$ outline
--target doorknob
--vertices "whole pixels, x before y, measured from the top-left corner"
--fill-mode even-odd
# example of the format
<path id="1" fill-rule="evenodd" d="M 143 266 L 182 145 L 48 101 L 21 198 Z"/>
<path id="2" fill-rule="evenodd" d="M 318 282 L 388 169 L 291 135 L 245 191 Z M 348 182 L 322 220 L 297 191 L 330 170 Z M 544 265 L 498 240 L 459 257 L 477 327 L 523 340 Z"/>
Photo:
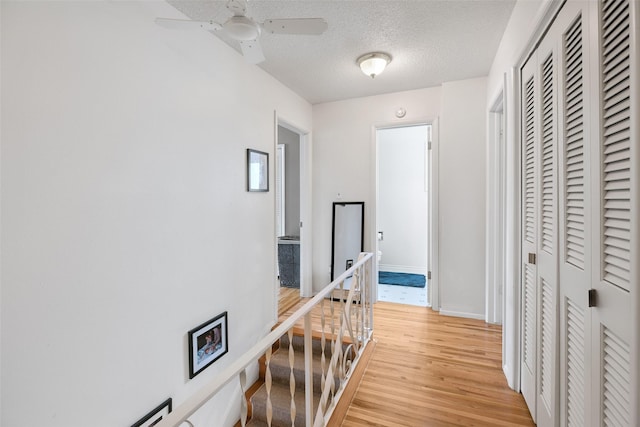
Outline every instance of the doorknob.
<path id="1" fill-rule="evenodd" d="M 383 231 L 378 231 L 378 239 L 379 241 L 383 241 L 384 240 Z"/>
<path id="2" fill-rule="evenodd" d="M 534 265 L 536 264 L 536 254 L 534 253 L 529 253 L 528 256 L 528 263 Z"/>

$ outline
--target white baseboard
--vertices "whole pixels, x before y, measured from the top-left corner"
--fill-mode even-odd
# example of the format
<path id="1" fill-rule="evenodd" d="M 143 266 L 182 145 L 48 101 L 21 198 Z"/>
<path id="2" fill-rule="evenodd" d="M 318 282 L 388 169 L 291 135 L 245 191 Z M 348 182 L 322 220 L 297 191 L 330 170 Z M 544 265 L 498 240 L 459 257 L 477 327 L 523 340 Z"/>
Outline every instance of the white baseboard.
<path id="1" fill-rule="evenodd" d="M 502 364 L 503 372 L 504 373 L 507 380 L 508 386 L 515 391 L 519 393 L 520 391 L 521 390 L 517 389 L 516 384 L 513 377 L 514 377 L 514 371 L 513 373 L 511 367 L 506 364 Z"/>
<path id="2" fill-rule="evenodd" d="M 379 271 L 383 271 L 399 273 L 404 273 L 419 274 L 426 275 L 427 271 L 427 267 L 413 266 L 392 265 L 386 264 L 382 264 L 382 262 L 379 266 Z"/>
<path id="3" fill-rule="evenodd" d="M 475 319 L 480 320 L 485 320 L 485 318 L 484 314 L 470 313 L 454 311 L 443 309 L 442 306 L 438 312 L 442 315 L 454 317 L 458 317 Z"/>

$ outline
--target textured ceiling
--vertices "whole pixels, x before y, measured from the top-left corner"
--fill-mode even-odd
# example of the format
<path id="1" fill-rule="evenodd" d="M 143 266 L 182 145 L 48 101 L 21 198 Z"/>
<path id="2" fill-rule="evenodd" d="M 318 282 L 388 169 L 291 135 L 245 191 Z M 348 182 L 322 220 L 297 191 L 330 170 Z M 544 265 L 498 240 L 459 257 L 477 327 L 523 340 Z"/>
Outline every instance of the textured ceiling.
<path id="1" fill-rule="evenodd" d="M 313 104 L 345 99 L 435 86 L 444 82 L 483 76 L 487 74 L 516 0 L 405 0 L 401 1 L 381 0 L 368 1 L 364 0 L 254 0 L 248 2 L 247 15 L 260 22 L 270 18 L 295 18 L 322 17 L 328 22 L 328 30 L 321 36 L 262 34 L 260 39 L 266 60 L 257 65 Z M 231 14 L 225 7 L 227 1 L 199 0 L 169 0 L 170 4 L 190 18 L 196 20 L 213 20 L 222 24 Z M 355 63 L 358 56 L 373 51 L 382 51 L 390 54 L 393 59 L 385 72 L 373 79 L 364 75 Z M 217 31 L 215 35 L 239 51 L 238 43 Z"/>

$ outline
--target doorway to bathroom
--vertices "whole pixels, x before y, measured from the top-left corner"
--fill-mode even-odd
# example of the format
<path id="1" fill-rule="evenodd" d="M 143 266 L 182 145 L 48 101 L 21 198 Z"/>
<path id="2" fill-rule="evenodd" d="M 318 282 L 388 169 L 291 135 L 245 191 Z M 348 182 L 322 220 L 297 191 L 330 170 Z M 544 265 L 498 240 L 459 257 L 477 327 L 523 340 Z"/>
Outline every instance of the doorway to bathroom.
<path id="1" fill-rule="evenodd" d="M 401 127 L 380 128 L 376 129 L 377 159 L 377 207 L 376 211 L 378 263 L 379 276 L 378 285 L 378 300 L 420 306 L 429 306 L 429 185 L 429 144 L 432 128 L 428 123 Z"/>

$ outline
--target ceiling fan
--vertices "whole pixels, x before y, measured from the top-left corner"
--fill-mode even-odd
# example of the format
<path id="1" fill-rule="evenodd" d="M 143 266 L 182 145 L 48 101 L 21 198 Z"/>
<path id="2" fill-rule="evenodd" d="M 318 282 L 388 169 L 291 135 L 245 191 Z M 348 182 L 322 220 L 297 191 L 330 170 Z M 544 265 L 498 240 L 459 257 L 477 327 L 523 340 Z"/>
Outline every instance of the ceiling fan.
<path id="1" fill-rule="evenodd" d="M 227 21 L 221 24 L 214 21 L 202 21 L 162 18 L 156 18 L 156 23 L 166 28 L 177 29 L 186 29 L 199 28 L 211 31 L 221 31 L 240 43 L 241 50 L 246 61 L 253 64 L 257 64 L 265 60 L 259 40 L 260 35 L 262 31 L 273 34 L 320 35 L 327 29 L 328 23 L 322 18 L 300 18 L 268 19 L 261 23 L 254 20 L 246 15 L 247 7 L 247 0 L 229 0 L 226 6 L 233 14 Z"/>

